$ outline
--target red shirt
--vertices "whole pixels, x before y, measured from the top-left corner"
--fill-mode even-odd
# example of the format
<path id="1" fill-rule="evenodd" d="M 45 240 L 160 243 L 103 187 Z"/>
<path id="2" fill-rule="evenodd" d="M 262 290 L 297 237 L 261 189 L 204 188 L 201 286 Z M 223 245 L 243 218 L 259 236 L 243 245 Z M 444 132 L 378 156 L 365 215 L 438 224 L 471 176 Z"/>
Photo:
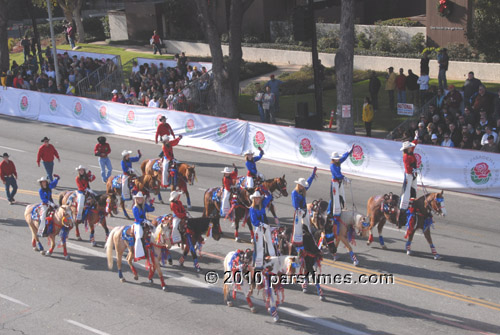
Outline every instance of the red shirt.
<path id="1" fill-rule="evenodd" d="M 23 88 L 24 82 L 23 78 L 16 78 L 18 77 L 14 78 L 13 83 L 14 88 Z"/>
<path id="2" fill-rule="evenodd" d="M 404 153 L 403 156 L 403 160 L 405 171 L 405 173 L 409 174 L 413 174 L 413 170 L 417 168 L 417 161 L 415 156 L 413 155 L 414 147 L 413 147 L 409 149 L 410 154 Z M 417 140 L 415 140 L 411 143 L 417 144 Z"/>
<path id="3" fill-rule="evenodd" d="M 160 42 L 160 36 L 157 34 L 153 35 L 152 38 L 154 43 L 159 44 Z"/>
<path id="4" fill-rule="evenodd" d="M 401 74 L 396 77 L 396 88 L 401 91 L 405 90 L 406 88 L 406 76 Z"/>
<path id="5" fill-rule="evenodd" d="M 45 162 L 51 162 L 55 159 L 53 158 L 55 157 L 59 159 L 59 155 L 57 151 L 53 145 L 48 143 L 47 147 L 44 143 L 43 145 L 41 145 L 38 151 L 37 158 L 37 163 L 39 164 L 41 160 Z"/>
<path id="6" fill-rule="evenodd" d="M 94 153 L 99 155 L 101 158 L 107 158 L 111 151 L 110 147 L 108 143 L 104 143 L 104 144 L 97 143 L 94 150 Z"/>
<path id="7" fill-rule="evenodd" d="M 6 177 L 13 175 L 17 178 L 17 173 L 16 168 L 14 164 L 11 160 L 5 161 L 3 159 L 0 163 L 0 177 L 3 182 L 7 181 L 5 180 L 5 176 Z"/>
<path id="8" fill-rule="evenodd" d="M 87 173 L 88 179 L 89 180 L 83 179 L 85 178 L 80 178 L 80 176 L 77 176 L 76 178 L 76 182 L 78 190 L 84 192 L 88 187 L 89 189 L 89 183 L 95 180 L 96 177 L 89 172 Z"/>
<path id="9" fill-rule="evenodd" d="M 118 95 L 116 94 L 114 94 L 111 100 L 113 102 L 118 102 Z"/>
<path id="10" fill-rule="evenodd" d="M 155 142 L 158 143 L 158 137 L 160 137 L 166 135 L 171 135 L 175 137 L 174 133 L 171 127 L 168 123 L 160 123 L 157 128 L 156 134 L 155 137 Z"/>
<path id="11" fill-rule="evenodd" d="M 230 191 L 230 189 L 233 184 L 234 179 L 238 178 L 237 177 L 237 171 L 233 171 L 229 176 L 224 176 L 222 181 L 224 189 Z"/>
<path id="12" fill-rule="evenodd" d="M 179 142 L 181 138 L 179 136 L 178 138 L 172 141 L 171 141 L 167 144 L 163 144 L 163 152 L 165 156 L 169 161 L 173 159 L 174 159 L 174 157 L 172 147 L 177 145 Z"/>
<path id="13" fill-rule="evenodd" d="M 170 203 L 170 207 L 175 216 L 182 219 L 187 217 L 186 211 L 181 201 L 179 200 L 175 200 Z"/>

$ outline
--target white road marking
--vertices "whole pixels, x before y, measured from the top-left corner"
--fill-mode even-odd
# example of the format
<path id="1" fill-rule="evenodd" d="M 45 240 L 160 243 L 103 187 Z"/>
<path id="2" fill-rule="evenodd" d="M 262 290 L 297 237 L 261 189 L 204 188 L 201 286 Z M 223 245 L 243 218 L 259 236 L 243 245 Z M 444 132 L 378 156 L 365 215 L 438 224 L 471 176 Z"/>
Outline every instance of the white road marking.
<path id="1" fill-rule="evenodd" d="M 405 234 L 406 234 L 406 230 L 404 229 L 399 229 L 391 227 L 384 227 L 384 229 L 386 229 L 398 232 Z M 414 235 L 421 236 L 425 236 L 421 233 L 417 232 L 416 231 Z"/>
<path id="2" fill-rule="evenodd" d="M 0 146 L 0 148 L 4 148 L 5 149 L 14 151 L 19 152 L 23 152 L 23 153 L 27 151 L 22 150 L 9 147 L 4 146 Z"/>
<path id="3" fill-rule="evenodd" d="M 367 335 L 367 333 L 330 321 L 319 318 L 291 308 L 280 306 L 278 309 L 279 312 L 285 313 L 304 320 L 321 326 L 339 331 L 346 334 L 357 335 Z M 177 281 L 183 282 L 212 291 L 219 294 L 222 294 L 222 288 L 177 274 L 173 273 L 168 273 L 168 277 Z M 84 253 L 104 258 L 107 257 L 105 253 L 98 251 L 72 243 L 67 243 L 67 248 L 78 250 Z M 265 302 L 255 299 L 254 304 L 265 308 Z M 97 331 L 92 328 L 80 324 L 76 324 L 91 331 Z M 145 264 L 140 263 L 135 264 L 145 269 Z M 245 300 L 242 295 L 236 296 L 241 300 Z M 65 321 L 72 323 L 70 319 Z M 100 332 L 96 334 L 106 334 L 101 332 Z"/>
<path id="4" fill-rule="evenodd" d="M 14 298 L 1 294 L 0 293 L 0 298 L 2 298 L 10 301 L 15 303 L 26 307 L 30 307 L 30 306 Z"/>
<path id="5" fill-rule="evenodd" d="M 91 167 L 100 169 L 100 166 L 90 165 L 88 166 Z M 120 173 L 123 171 L 119 170 L 113 169 L 111 170 L 118 173 Z"/>
<path id="6" fill-rule="evenodd" d="M 75 321 L 73 320 L 65 319 L 63 320 L 73 325 L 89 331 L 96 334 L 103 335 L 109 335 L 109 334 L 96 329 L 85 325 Z"/>

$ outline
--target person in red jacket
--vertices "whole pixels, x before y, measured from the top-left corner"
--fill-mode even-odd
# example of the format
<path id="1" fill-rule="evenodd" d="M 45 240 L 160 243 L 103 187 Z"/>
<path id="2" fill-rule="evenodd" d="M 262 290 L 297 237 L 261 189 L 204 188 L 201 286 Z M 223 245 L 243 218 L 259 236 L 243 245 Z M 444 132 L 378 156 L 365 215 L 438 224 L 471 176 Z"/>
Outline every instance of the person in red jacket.
<path id="1" fill-rule="evenodd" d="M 0 177 L 2 181 L 5 186 L 6 196 L 7 194 L 7 199 L 11 205 L 15 202 L 14 196 L 16 195 L 17 189 L 17 173 L 15 165 L 9 158 L 8 152 L 3 154 L 3 159 L 0 163 Z"/>
<path id="2" fill-rule="evenodd" d="M 179 224 L 182 220 L 187 218 L 188 214 L 182 203 L 179 199 L 183 192 L 179 190 L 177 191 L 172 191 L 169 199 L 170 203 L 170 207 L 172 211 L 173 215 L 172 233 L 171 237 L 173 245 L 181 242 L 181 235 L 179 231 Z"/>
<path id="3" fill-rule="evenodd" d="M 160 55 L 162 55 L 161 48 L 161 39 L 156 30 L 154 30 L 153 33 L 153 35 L 151 39 L 151 43 L 153 46 L 154 50 L 154 54 L 156 54 L 158 51 Z"/>
<path id="4" fill-rule="evenodd" d="M 166 122 L 167 118 L 166 116 L 162 115 L 159 120 L 160 122 L 157 128 L 157 130 L 155 136 L 155 141 L 156 145 L 158 143 L 158 139 L 162 140 L 162 137 L 166 135 L 171 136 L 175 139 L 175 135 L 173 130 L 170 125 Z M 162 152 L 161 154 L 160 152 L 159 157 L 163 157 L 163 156 Z"/>
<path id="5" fill-rule="evenodd" d="M 403 160 L 405 172 L 403 187 L 403 193 L 401 197 L 400 208 L 400 212 L 399 216 L 398 225 L 400 227 L 406 224 L 406 212 L 408 208 L 409 204 L 410 198 L 416 198 L 417 180 L 417 161 L 414 155 L 414 150 L 417 143 L 417 139 L 412 142 L 407 141 L 402 144 L 401 151 L 403 151 Z"/>
<path id="6" fill-rule="evenodd" d="M 95 194 L 90 188 L 90 182 L 94 181 L 95 177 L 90 170 L 87 173 L 85 166 L 80 165 L 74 170 L 78 170 L 78 174 L 76 178 L 77 192 L 77 223 L 82 223 L 82 216 L 85 203 L 85 198 L 86 194 L 91 194 L 95 196 Z"/>
<path id="7" fill-rule="evenodd" d="M 96 145 L 94 149 L 94 153 L 98 158 L 99 165 L 101 170 L 102 180 L 105 184 L 111 175 L 112 171 L 112 165 L 110 160 L 108 156 L 111 152 L 110 145 L 106 141 L 106 137 L 101 136 L 97 138 L 98 143 Z"/>
<path id="8" fill-rule="evenodd" d="M 41 160 L 47 173 L 47 178 L 51 183 L 53 180 L 54 158 L 57 158 L 60 163 L 60 158 L 58 153 L 54 146 L 48 142 L 51 140 L 45 136 L 41 141 L 43 144 L 39 148 L 37 156 L 37 163 L 40 168 L 40 162 Z"/>
<path id="9" fill-rule="evenodd" d="M 161 187 L 168 187 L 170 184 L 168 176 L 169 176 L 169 166 L 170 162 L 174 159 L 173 149 L 172 148 L 177 145 L 182 138 L 181 134 L 177 139 L 170 141 L 170 138 L 167 134 L 162 137 L 163 146 L 162 147 L 163 158 L 162 165 L 162 178 Z M 175 179 L 176 181 L 176 176 L 174 176 L 174 185 L 176 184 Z"/>
<path id="10" fill-rule="evenodd" d="M 224 217 L 227 215 L 230 208 L 230 204 L 229 200 L 231 192 L 231 189 L 234 184 L 234 180 L 238 178 L 238 169 L 233 162 L 233 172 L 229 167 L 225 167 L 223 171 L 220 172 L 224 174 L 222 179 L 223 189 L 223 193 L 221 201 L 220 210 L 221 216 Z"/>

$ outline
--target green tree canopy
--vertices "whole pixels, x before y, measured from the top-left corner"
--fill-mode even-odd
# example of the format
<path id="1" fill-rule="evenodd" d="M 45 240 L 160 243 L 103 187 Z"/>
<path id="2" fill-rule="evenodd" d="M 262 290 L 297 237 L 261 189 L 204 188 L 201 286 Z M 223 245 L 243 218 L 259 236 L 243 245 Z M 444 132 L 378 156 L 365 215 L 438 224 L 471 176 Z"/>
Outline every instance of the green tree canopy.
<path id="1" fill-rule="evenodd" d="M 481 53 L 485 55 L 487 61 L 494 62 L 500 61 L 500 39 L 498 38 L 500 35 L 500 1 L 496 0 L 474 0 L 473 7 L 473 16 L 472 21 L 467 32 L 467 36 L 470 44 Z"/>

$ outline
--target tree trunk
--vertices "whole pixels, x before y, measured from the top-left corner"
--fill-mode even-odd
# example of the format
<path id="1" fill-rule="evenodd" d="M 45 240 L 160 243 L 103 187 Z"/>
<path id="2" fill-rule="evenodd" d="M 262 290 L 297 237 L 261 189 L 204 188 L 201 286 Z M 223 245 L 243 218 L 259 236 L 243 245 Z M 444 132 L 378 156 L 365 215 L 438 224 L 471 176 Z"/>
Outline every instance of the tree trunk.
<path id="1" fill-rule="evenodd" d="M 74 9 L 73 0 L 58 0 L 58 3 L 61 8 L 62 8 L 64 15 L 66 19 L 69 23 L 73 23 L 73 11 Z"/>
<path id="2" fill-rule="evenodd" d="M 0 71 L 5 72 L 9 70 L 9 60 L 8 35 L 7 31 L 8 25 L 8 5 L 7 0 L 0 0 L 0 7 L 3 10 L 0 10 Z"/>
<path id="3" fill-rule="evenodd" d="M 338 128 L 338 132 L 345 134 L 355 134 L 353 116 L 354 112 L 353 103 L 353 69 L 354 47 L 355 33 L 354 28 L 355 4 L 355 0 L 342 0 L 341 7 L 341 11 L 340 34 L 341 36 L 339 48 L 335 57 L 335 65 L 337 88 L 337 112 L 338 116 L 337 120 Z M 351 110 L 350 116 L 346 118 L 342 118 L 342 106 L 350 106 Z"/>
<path id="4" fill-rule="evenodd" d="M 85 35 L 82 17 L 81 16 L 81 10 L 83 2 L 83 0 L 77 0 L 73 12 L 73 16 L 75 20 L 78 36 L 78 43 L 84 43 L 85 41 Z"/>

